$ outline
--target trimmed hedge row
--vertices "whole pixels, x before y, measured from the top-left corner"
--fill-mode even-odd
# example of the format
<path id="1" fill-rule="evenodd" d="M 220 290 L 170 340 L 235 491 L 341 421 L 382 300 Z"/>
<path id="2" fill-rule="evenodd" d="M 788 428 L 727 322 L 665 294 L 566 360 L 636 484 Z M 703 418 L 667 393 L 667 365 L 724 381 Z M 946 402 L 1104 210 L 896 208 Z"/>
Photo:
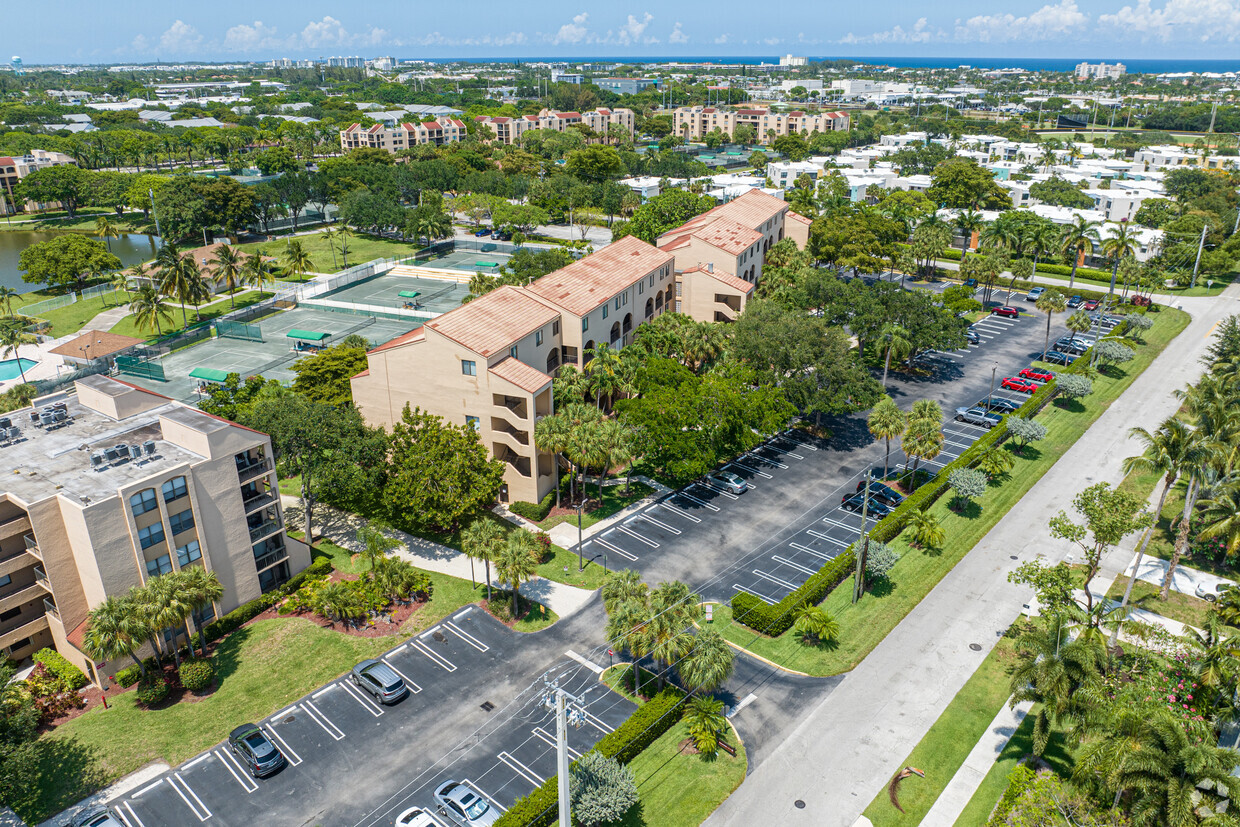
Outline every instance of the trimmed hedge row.
<path id="1" fill-rule="evenodd" d="M 796 589 L 773 606 L 745 592 L 736 592 L 730 602 L 734 621 L 739 622 L 765 635 L 776 637 L 787 631 L 796 620 L 796 609 L 803 604 L 817 605 L 837 586 L 853 573 L 856 563 L 854 552 L 850 548 L 827 563 Z"/>
<path id="2" fill-rule="evenodd" d="M 510 503 L 509 508 L 512 512 L 534 523 L 539 523 L 546 519 L 554 503 L 555 491 L 551 490 L 538 504 L 524 501 L 517 501 Z"/>
<path id="3" fill-rule="evenodd" d="M 312 562 L 308 567 L 278 588 L 248 603 L 244 604 L 231 612 L 209 624 L 203 632 L 207 640 L 213 642 L 229 634 L 273 605 L 280 600 L 296 591 L 308 577 L 330 573 L 332 569 L 330 558 L 320 557 Z"/>
<path id="4" fill-rule="evenodd" d="M 1056 275 L 1070 276 L 1072 269 L 1070 265 L 1065 265 L 1048 262 L 1039 262 L 1037 272 Z M 1078 266 L 1076 273 L 1077 278 L 1099 279 L 1109 281 L 1111 275 L 1108 271 L 1082 266 Z M 962 257 L 961 250 L 954 248 L 946 248 L 937 255 L 937 259 L 959 262 Z"/>
<path id="5" fill-rule="evenodd" d="M 44 648 L 35 653 L 32 658 L 35 663 L 44 665 L 50 672 L 60 679 L 69 690 L 76 691 L 84 687 L 89 681 L 88 677 L 78 668 L 56 651 L 49 648 Z"/>
<path id="6" fill-rule="evenodd" d="M 670 688 L 664 690 L 642 705 L 617 729 L 603 737 L 595 746 L 595 750 L 624 764 L 628 763 L 674 726 L 680 718 L 674 712 L 685 696 L 678 691 Z M 528 795 L 517 800 L 496 822 L 496 827 L 549 827 L 558 819 L 558 776 L 553 775 Z"/>

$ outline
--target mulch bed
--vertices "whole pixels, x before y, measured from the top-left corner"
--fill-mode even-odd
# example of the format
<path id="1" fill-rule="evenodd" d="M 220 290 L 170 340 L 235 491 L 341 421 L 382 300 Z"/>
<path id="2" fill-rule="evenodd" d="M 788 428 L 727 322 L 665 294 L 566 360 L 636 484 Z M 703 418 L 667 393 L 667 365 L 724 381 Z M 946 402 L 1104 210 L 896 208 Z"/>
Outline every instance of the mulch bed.
<path id="1" fill-rule="evenodd" d="M 515 619 L 510 617 L 511 603 L 511 594 L 502 592 L 498 589 L 493 589 L 492 601 L 483 599 L 476 603 L 495 619 L 502 623 L 509 628 L 514 628 L 516 623 L 528 616 L 533 609 L 534 604 L 524 597 L 519 597 L 518 607 L 523 611 Z M 499 613 L 491 609 L 490 604 L 493 601 L 500 609 Z"/>
<path id="2" fill-rule="evenodd" d="M 321 627 L 357 637 L 376 638 L 399 634 L 401 626 L 415 613 L 425 605 L 426 601 L 420 600 L 406 604 L 396 603 L 378 617 L 361 621 L 359 626 L 337 622 L 310 611 L 281 613 L 277 610 L 281 604 L 276 604 L 255 617 L 245 625 L 266 619 L 285 618 L 300 618 L 305 619 Z M 333 571 L 329 578 L 332 582 L 359 579 L 359 575 L 337 571 Z"/>
<path id="3" fill-rule="evenodd" d="M 553 504 L 547 515 L 547 519 L 560 516 L 576 516 L 576 504 L 572 502 L 565 496 L 558 507 Z M 587 516 L 592 508 L 598 508 L 601 504 L 599 500 L 587 498 L 583 511 Z"/>

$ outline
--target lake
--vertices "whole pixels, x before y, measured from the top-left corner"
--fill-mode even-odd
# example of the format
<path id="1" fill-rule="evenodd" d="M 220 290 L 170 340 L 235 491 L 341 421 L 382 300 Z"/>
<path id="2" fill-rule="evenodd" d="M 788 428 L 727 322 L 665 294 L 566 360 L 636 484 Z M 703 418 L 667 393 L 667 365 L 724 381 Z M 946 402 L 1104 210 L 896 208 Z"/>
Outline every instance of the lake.
<path id="1" fill-rule="evenodd" d="M 43 285 L 26 283 L 22 279 L 22 273 L 18 268 L 20 254 L 30 245 L 51 239 L 64 233 L 41 231 L 18 231 L 0 232 L 0 285 L 16 289 L 20 294 L 40 289 Z M 140 234 L 127 234 L 110 240 L 111 251 L 121 260 L 123 268 L 154 258 L 157 249 L 155 236 Z"/>

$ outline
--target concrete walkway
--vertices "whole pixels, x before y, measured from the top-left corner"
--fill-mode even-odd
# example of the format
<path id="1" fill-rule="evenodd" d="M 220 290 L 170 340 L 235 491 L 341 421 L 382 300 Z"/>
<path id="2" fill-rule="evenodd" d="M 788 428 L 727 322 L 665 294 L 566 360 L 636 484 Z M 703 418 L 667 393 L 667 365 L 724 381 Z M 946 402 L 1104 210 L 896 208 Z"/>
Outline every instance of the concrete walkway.
<path id="1" fill-rule="evenodd" d="M 1188 567 L 1180 563 L 1177 567 L 1172 579 L 1172 590 L 1191 596 L 1196 596 L 1196 590 L 1199 585 L 1210 591 L 1217 591 L 1217 587 L 1221 585 L 1235 586 L 1235 581 L 1213 574 Z M 1137 573 L 1137 579 L 1160 586 L 1164 582 L 1170 561 L 1145 556 Z M 1134 556 L 1131 563 L 1123 572 L 1131 577 L 1136 560 Z"/>
<path id="2" fill-rule="evenodd" d="M 389 533 L 401 544 L 393 553 L 423 569 L 484 583 L 484 564 L 474 562 L 458 550 L 396 530 Z M 522 596 L 548 607 L 562 618 L 577 612 L 590 601 L 595 592 L 538 577 L 522 585 L 519 590 Z M 343 548 L 356 552 L 364 548 L 357 538 L 357 531 L 366 521 L 362 517 L 322 504 L 315 504 L 313 527 L 317 534 Z M 301 526 L 302 512 L 300 498 L 282 494 L 286 523 L 293 527 Z M 492 586 L 501 587 L 492 565 Z"/>
<path id="3" fill-rule="evenodd" d="M 824 701 L 806 712 L 798 728 L 756 768 L 749 779 L 705 822 L 710 825 L 780 822 L 781 827 L 851 825 L 942 713 L 1004 632 L 1033 599 L 1030 590 L 1006 582 L 1008 573 L 1024 561 L 1041 558 L 1058 563 L 1073 548 L 1048 536 L 1047 523 L 1059 510 L 1069 510 L 1076 493 L 1100 480 L 1116 484 L 1122 479 L 1121 460 L 1141 450 L 1127 435 L 1136 424 L 1151 430 L 1180 407 L 1171 392 L 1202 375 L 1199 359 L 1218 320 L 1240 311 L 1240 285 L 1232 285 L 1219 297 L 1181 300 L 1193 319 L 1187 328 L 978 544 Z"/>

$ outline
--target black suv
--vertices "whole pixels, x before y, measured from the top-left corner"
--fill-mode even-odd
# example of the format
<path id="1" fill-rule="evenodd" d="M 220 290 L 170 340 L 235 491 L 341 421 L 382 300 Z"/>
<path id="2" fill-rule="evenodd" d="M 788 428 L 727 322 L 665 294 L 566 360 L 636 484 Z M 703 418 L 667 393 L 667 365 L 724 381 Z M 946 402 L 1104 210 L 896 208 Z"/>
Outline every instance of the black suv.
<path id="1" fill-rule="evenodd" d="M 871 480 L 869 487 L 871 502 L 871 508 L 876 500 L 888 506 L 894 507 L 900 505 L 904 499 L 903 495 L 891 488 L 877 481 Z M 863 492 L 866 484 L 864 480 L 860 480 L 855 488 L 856 492 Z"/>
<path id="2" fill-rule="evenodd" d="M 841 508 L 858 513 L 862 513 L 865 499 L 863 493 L 855 493 L 850 495 L 846 494 L 842 496 Z M 867 510 L 867 518 L 880 519 L 891 513 L 891 508 L 871 495 Z"/>
<path id="3" fill-rule="evenodd" d="M 246 765 L 254 777 L 264 777 L 281 769 L 286 763 L 285 757 L 263 731 L 253 723 L 237 727 L 229 735 L 228 742 L 231 749 Z"/>

